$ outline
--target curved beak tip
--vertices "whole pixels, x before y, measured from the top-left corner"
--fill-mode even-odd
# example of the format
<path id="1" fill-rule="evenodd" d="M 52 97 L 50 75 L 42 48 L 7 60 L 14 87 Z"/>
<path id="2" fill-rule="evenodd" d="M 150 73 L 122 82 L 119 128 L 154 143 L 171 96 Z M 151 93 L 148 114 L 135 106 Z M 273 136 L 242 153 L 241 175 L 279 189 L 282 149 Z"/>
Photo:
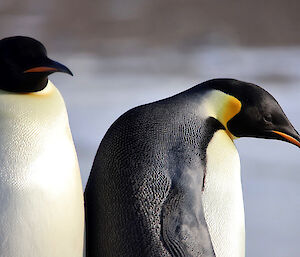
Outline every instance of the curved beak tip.
<path id="1" fill-rule="evenodd" d="M 74 76 L 72 72 L 69 70 L 70 71 L 66 73 L 70 75 L 73 76 Z"/>
<path id="2" fill-rule="evenodd" d="M 51 60 L 51 64 L 48 66 L 53 67 L 57 69 L 57 72 L 61 72 L 69 74 L 69 75 L 73 76 L 73 74 L 69 68 L 62 64 L 58 62 L 54 61 Z"/>

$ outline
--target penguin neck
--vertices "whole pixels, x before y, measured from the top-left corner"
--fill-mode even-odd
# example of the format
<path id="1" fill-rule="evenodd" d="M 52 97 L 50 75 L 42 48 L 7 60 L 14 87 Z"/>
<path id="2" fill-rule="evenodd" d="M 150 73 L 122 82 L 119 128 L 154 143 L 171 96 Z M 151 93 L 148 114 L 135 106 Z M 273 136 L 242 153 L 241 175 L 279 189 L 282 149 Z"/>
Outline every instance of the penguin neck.
<path id="1" fill-rule="evenodd" d="M 8 101 L 9 101 L 11 97 L 18 97 L 18 99 L 24 98 L 24 99 L 29 97 L 27 96 L 50 96 L 50 94 L 54 93 L 59 94 L 58 91 L 51 81 L 47 79 L 46 84 L 42 89 L 38 91 L 26 92 L 22 92 L 6 90 L 4 86 L 3 88 L 5 89 L 0 89 L 0 95 L 2 95 L 9 96 Z"/>
<path id="2" fill-rule="evenodd" d="M 240 112 L 242 106 L 240 101 L 236 98 L 230 95 L 224 93 L 218 90 L 213 90 L 208 92 L 204 96 L 203 102 L 200 108 L 204 108 L 206 116 L 215 118 L 216 119 L 221 122 L 224 127 L 226 128 L 226 132 L 231 139 L 236 139 L 236 137 L 228 130 L 227 125 L 228 121 L 233 118 L 236 114 Z"/>
<path id="3" fill-rule="evenodd" d="M 217 257 L 243 257 L 245 253 L 245 236 L 244 213 L 243 199 L 240 172 L 240 163 L 239 156 L 233 141 L 234 137 L 227 128 L 227 122 L 241 110 L 241 102 L 233 96 L 224 93 L 218 90 L 211 90 L 203 95 L 199 109 L 205 118 L 212 117 L 218 120 L 224 126 L 225 130 L 219 130 L 215 132 L 206 150 L 206 169 L 204 189 L 202 195 L 202 200 L 205 218 L 215 253 Z"/>

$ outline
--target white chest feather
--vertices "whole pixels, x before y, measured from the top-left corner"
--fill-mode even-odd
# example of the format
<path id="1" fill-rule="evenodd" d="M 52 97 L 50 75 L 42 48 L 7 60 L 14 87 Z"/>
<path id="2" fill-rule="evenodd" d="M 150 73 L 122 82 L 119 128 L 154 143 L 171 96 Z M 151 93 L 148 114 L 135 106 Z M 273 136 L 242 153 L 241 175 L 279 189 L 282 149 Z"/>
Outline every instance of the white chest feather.
<path id="1" fill-rule="evenodd" d="M 205 182 L 205 186 L 203 194 L 203 202 L 205 217 L 207 223 L 213 246 L 215 251 L 216 257 L 243 257 L 245 254 L 245 239 L 244 216 L 244 211 L 240 172 L 240 162 L 238 153 L 232 141 L 224 130 L 219 130 L 214 135 L 207 149 L 207 165 Z"/>
<path id="2" fill-rule="evenodd" d="M 1 256 L 12 257 L 76 257 L 82 256 L 83 230 L 83 202 L 81 181 L 76 154 L 68 123 L 68 119 L 63 100 L 58 91 L 50 81 L 46 88 L 39 93 L 21 94 L 16 94 L 0 91 L 0 222 L 0 248 Z"/>

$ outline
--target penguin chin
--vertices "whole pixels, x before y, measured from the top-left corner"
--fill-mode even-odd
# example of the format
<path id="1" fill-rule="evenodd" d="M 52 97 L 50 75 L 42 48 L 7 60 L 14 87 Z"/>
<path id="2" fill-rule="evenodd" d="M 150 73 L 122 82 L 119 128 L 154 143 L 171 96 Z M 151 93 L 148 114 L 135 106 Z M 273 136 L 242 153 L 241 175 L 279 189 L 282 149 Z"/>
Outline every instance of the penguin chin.
<path id="1" fill-rule="evenodd" d="M 16 92 L 24 92 L 22 93 L 37 92 L 42 90 L 47 86 L 48 80 L 48 73 L 46 74 L 33 73 L 26 75 L 25 74 L 23 81 L 22 86 L 21 84 L 20 88 L 17 88 Z"/>
<path id="2" fill-rule="evenodd" d="M 16 88 L 12 89 L 9 89 L 9 91 L 17 93 L 30 93 L 42 91 L 47 85 L 48 83 L 48 77 L 40 78 L 40 77 L 36 79 L 32 78 L 28 80 L 26 80 L 22 83 Z"/>
<path id="3" fill-rule="evenodd" d="M 42 90 L 47 86 L 48 82 L 48 75 L 41 76 L 37 76 L 37 74 L 31 74 L 30 76 L 26 76 L 18 77 L 12 80 L 7 80 L 3 83 L 0 84 L 0 89 L 8 92 L 17 93 L 25 93 L 38 92 Z"/>
<path id="4" fill-rule="evenodd" d="M 233 133 L 230 131 L 231 134 L 237 138 L 244 137 L 249 137 L 267 139 L 271 139 L 278 140 L 293 144 L 294 145 L 298 147 L 300 147 L 300 137 L 296 131 L 294 133 L 290 131 L 286 132 L 282 132 L 275 130 L 271 130 L 267 129 L 269 130 L 257 131 L 249 131 L 246 133 L 237 133 L 237 135 Z M 286 130 L 281 130 L 284 131 Z"/>
<path id="5" fill-rule="evenodd" d="M 48 77 L 43 78 L 42 80 L 40 80 L 34 84 L 31 85 L 35 85 L 30 88 L 29 87 L 27 92 L 26 90 L 25 93 L 30 92 L 37 92 L 42 90 L 47 86 L 48 82 Z"/>

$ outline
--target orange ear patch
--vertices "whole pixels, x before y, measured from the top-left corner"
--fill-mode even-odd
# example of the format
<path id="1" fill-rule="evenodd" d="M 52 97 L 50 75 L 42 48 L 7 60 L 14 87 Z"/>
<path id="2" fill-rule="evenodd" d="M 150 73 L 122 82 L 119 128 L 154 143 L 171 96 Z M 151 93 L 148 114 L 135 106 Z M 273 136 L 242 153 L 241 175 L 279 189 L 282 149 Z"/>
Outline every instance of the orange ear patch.
<path id="1" fill-rule="evenodd" d="M 237 114 L 240 112 L 242 104 L 241 103 L 238 99 L 232 96 L 228 96 L 228 100 L 227 103 L 224 104 L 224 107 L 222 111 L 222 115 L 221 119 L 222 119 L 227 130 L 227 122 L 231 119 Z"/>
<path id="2" fill-rule="evenodd" d="M 222 123 L 225 128 L 227 133 L 231 139 L 237 138 L 232 134 L 231 134 L 227 127 L 227 125 L 228 121 L 232 119 L 235 115 L 239 113 L 242 107 L 242 103 L 236 98 L 230 95 L 217 90 L 215 90 L 206 96 L 205 101 L 202 106 L 204 106 L 206 110 L 207 115 L 215 118 Z"/>

